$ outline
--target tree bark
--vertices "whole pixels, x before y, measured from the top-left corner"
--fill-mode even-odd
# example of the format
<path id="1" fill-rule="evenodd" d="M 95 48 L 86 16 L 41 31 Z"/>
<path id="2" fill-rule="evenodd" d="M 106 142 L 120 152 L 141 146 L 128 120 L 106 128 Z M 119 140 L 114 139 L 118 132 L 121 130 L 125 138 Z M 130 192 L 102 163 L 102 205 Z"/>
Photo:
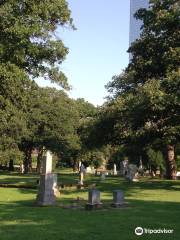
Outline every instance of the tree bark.
<path id="1" fill-rule="evenodd" d="M 26 174 L 30 171 L 32 171 L 32 159 L 31 155 L 32 151 L 32 148 L 28 148 L 28 150 L 27 148 L 25 152 L 24 167 L 24 173 Z"/>
<path id="2" fill-rule="evenodd" d="M 14 163 L 13 159 L 10 159 L 9 164 L 9 171 L 14 171 Z"/>
<path id="3" fill-rule="evenodd" d="M 167 156 L 166 160 L 167 168 L 167 178 L 173 180 L 177 179 L 176 178 L 176 166 L 175 157 L 174 146 L 172 145 L 168 145 L 167 148 Z"/>
<path id="4" fill-rule="evenodd" d="M 37 164 L 36 169 L 37 173 L 40 173 L 41 169 L 41 165 L 43 153 L 43 148 L 39 148 L 37 159 Z"/>
<path id="5" fill-rule="evenodd" d="M 77 160 L 73 160 L 73 172 L 74 172 L 78 171 Z"/>

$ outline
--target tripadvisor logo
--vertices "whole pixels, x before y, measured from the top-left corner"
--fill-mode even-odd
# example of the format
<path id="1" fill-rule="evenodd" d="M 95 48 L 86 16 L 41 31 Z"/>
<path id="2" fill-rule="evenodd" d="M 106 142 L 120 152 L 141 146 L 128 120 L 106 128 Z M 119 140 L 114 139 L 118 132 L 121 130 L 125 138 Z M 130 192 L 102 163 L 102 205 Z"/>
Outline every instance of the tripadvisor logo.
<path id="1" fill-rule="evenodd" d="M 135 230 L 135 234 L 139 236 L 143 234 L 143 232 L 144 232 L 142 227 L 136 227 Z"/>
<path id="2" fill-rule="evenodd" d="M 135 230 L 135 234 L 139 236 L 145 234 L 171 234 L 175 231 L 172 229 L 164 229 L 166 228 L 160 229 L 161 228 L 157 229 L 153 229 L 138 227 L 136 227 Z"/>

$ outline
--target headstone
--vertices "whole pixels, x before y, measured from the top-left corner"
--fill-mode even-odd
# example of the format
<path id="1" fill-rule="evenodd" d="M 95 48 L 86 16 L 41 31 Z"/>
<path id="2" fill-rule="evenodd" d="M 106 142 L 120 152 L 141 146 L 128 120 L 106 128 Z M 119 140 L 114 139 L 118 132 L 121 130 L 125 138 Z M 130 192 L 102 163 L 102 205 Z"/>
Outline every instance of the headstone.
<path id="1" fill-rule="evenodd" d="M 86 170 L 83 164 L 81 164 L 80 169 L 80 180 L 79 184 L 82 185 L 85 183 L 82 181 L 84 181 L 84 177 Z"/>
<path id="2" fill-rule="evenodd" d="M 114 164 L 113 169 L 113 175 L 117 175 L 117 171 L 116 164 Z"/>
<path id="3" fill-rule="evenodd" d="M 93 189 L 89 191 L 88 199 L 88 203 L 86 204 L 86 208 L 87 210 L 91 210 L 96 209 L 101 207 L 102 203 L 100 201 L 100 191 L 95 189 Z"/>
<path id="4" fill-rule="evenodd" d="M 139 163 L 139 170 L 142 169 L 143 169 L 142 158 L 141 156 Z"/>
<path id="5" fill-rule="evenodd" d="M 138 177 L 137 179 L 138 175 L 138 169 L 136 165 L 134 164 L 129 164 L 128 167 L 128 171 L 126 177 L 131 181 L 135 181 L 133 182 L 138 181 Z"/>
<path id="6" fill-rule="evenodd" d="M 57 198 L 58 196 L 59 198 L 60 194 L 58 187 L 58 181 L 57 174 L 53 174 L 54 176 L 54 181 L 53 188 L 54 194 Z"/>
<path id="7" fill-rule="evenodd" d="M 127 175 L 128 169 L 128 165 L 129 163 L 127 159 L 123 160 L 125 161 L 121 161 L 120 166 L 120 175 L 125 176 Z"/>
<path id="8" fill-rule="evenodd" d="M 177 180 L 180 180 L 180 171 L 177 171 L 176 176 Z"/>
<path id="9" fill-rule="evenodd" d="M 42 165 L 42 174 L 47 174 L 52 173 L 52 155 L 50 151 L 47 151 L 45 155 L 43 156 Z"/>
<path id="10" fill-rule="evenodd" d="M 113 193 L 113 202 L 112 206 L 114 207 L 118 207 L 123 205 L 124 203 L 124 194 L 122 190 L 114 190 Z"/>
<path id="11" fill-rule="evenodd" d="M 24 173 L 24 164 L 22 163 L 20 163 L 20 171 L 23 175 Z"/>
<path id="12" fill-rule="evenodd" d="M 83 185 L 84 177 L 84 173 L 82 172 L 80 172 L 80 185 Z"/>
<path id="13" fill-rule="evenodd" d="M 105 172 L 103 172 L 102 171 L 100 180 L 103 181 L 105 180 L 106 176 Z"/>
<path id="14" fill-rule="evenodd" d="M 48 150 L 43 158 L 42 167 L 42 175 L 41 173 L 40 178 L 39 190 L 38 192 L 36 202 L 37 200 L 37 205 L 42 206 L 55 205 L 56 201 L 56 195 L 58 195 L 57 180 L 57 175 L 52 173 L 52 156 L 50 152 Z"/>
<path id="15" fill-rule="evenodd" d="M 82 161 L 79 161 L 78 164 L 78 169 L 80 172 L 81 162 Z"/>

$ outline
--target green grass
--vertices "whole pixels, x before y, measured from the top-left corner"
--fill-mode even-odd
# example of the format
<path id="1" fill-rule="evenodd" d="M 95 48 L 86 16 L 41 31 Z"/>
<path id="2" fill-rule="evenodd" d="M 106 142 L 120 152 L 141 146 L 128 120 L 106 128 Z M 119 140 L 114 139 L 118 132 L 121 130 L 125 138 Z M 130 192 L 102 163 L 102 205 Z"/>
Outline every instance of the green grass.
<path id="1" fill-rule="evenodd" d="M 151 239 L 156 240 L 165 239 L 180 240 L 180 181 L 173 181 L 144 179 L 137 183 L 130 183 L 119 177 L 107 177 L 104 182 L 100 182 L 98 177 L 94 177 L 86 176 L 86 182 L 89 184 L 97 182 L 97 188 L 101 190 L 101 199 L 106 207 L 111 203 L 113 189 L 122 189 L 125 193 L 126 200 L 129 204 L 129 208 L 119 209 L 108 209 L 93 211 L 86 211 L 83 209 L 63 209 L 60 205 L 67 205 L 74 201 L 79 197 L 83 199 L 82 204 L 87 201 L 88 193 L 88 189 L 78 190 L 74 188 L 62 190 L 57 207 L 37 207 L 34 205 L 37 189 L 4 188 L 0 188 L 0 240 L 12 240 L 16 239 L 21 240 L 55 240 L 77 240 L 81 239 L 86 240 L 124 240 L 141 239 L 146 240 Z M 21 176 L 17 174 L 4 174 L 0 173 L 0 182 L 35 184 L 38 177 L 37 175 Z M 134 234 L 134 230 L 136 226 L 141 226 L 145 228 L 161 228 L 174 229 L 174 234 L 170 235 L 162 234 L 151 235 L 147 234 L 139 237 Z M 59 183 L 77 183 L 78 176 L 70 172 L 59 173 Z"/>

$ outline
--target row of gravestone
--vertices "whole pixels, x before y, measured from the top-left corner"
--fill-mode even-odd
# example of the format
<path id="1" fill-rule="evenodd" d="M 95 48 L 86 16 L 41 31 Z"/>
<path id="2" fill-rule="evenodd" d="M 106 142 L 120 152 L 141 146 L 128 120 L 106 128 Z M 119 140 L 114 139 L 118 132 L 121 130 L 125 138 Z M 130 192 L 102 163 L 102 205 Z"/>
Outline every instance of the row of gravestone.
<path id="1" fill-rule="evenodd" d="M 59 193 L 57 183 L 57 175 L 52 173 L 52 157 L 51 153 L 47 150 L 46 154 L 43 159 L 43 166 L 42 173 L 40 177 L 39 192 L 38 190 L 37 199 L 37 204 L 40 206 L 54 205 L 56 202 L 56 197 Z M 89 191 L 88 203 L 87 204 L 87 209 L 92 209 L 98 207 L 102 204 L 100 200 L 100 191 L 98 190 L 93 189 Z M 117 190 L 113 192 L 113 206 L 117 206 L 115 207 L 122 206 L 124 203 L 124 195 L 122 191 L 121 190 Z"/>
<path id="2" fill-rule="evenodd" d="M 91 210 L 99 208 L 102 206 L 102 203 L 100 199 L 100 191 L 95 189 L 89 191 L 88 199 L 88 203 L 86 204 L 86 208 L 87 210 Z M 127 204 L 124 201 L 124 194 L 122 190 L 114 190 L 113 193 L 113 201 L 111 205 L 111 206 L 116 208 L 125 206 Z"/>
<path id="3" fill-rule="evenodd" d="M 53 182 L 52 178 L 53 176 L 47 178 L 47 180 L 49 183 L 45 186 L 44 184 L 44 188 L 40 187 L 37 197 L 37 204 L 40 206 L 46 206 L 55 205 L 56 203 L 56 196 L 57 196 L 54 190 L 52 182 Z M 88 201 L 86 205 L 86 209 L 89 210 L 97 209 L 102 207 L 102 203 L 100 197 L 100 191 L 96 189 L 91 189 L 93 190 L 89 190 L 88 197 Z M 124 201 L 124 194 L 122 190 L 114 190 L 113 193 L 113 201 L 111 204 L 111 206 L 116 208 L 126 206 L 126 204 Z M 51 181 L 51 185 L 50 183 Z"/>

